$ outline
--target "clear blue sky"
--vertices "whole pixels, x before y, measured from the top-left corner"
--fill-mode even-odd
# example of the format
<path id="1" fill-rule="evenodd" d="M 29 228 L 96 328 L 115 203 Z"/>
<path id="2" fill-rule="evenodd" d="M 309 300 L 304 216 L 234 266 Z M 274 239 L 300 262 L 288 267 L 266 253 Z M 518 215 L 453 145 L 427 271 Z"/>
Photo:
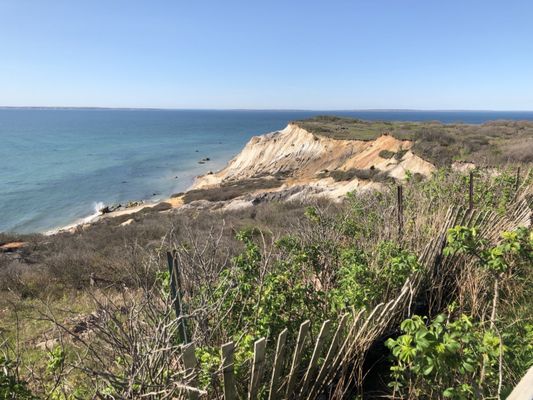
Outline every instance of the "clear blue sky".
<path id="1" fill-rule="evenodd" d="M 121 107 L 210 108 L 360 109 L 375 108 L 533 110 L 533 1 L 492 0 L 367 0 L 363 1 L 227 0 L 141 0 L 0 0 L 0 106 L 98 106 Z"/>

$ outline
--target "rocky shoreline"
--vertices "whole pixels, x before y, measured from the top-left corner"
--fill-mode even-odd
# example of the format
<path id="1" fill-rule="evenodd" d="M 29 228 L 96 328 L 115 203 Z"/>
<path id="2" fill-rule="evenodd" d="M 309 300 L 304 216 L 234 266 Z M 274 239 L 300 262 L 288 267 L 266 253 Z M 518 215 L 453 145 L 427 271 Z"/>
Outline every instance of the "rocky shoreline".
<path id="1" fill-rule="evenodd" d="M 103 207 L 98 214 L 70 225 L 49 231 L 48 235 L 74 231 L 107 218 L 134 214 L 148 208 L 156 208 L 159 213 L 181 208 L 212 209 L 237 209 L 251 207 L 262 202 L 300 200 L 308 198 L 325 197 L 335 201 L 344 198 L 348 192 L 378 189 L 387 180 L 402 181 L 409 173 L 428 177 L 436 167 L 410 151 L 412 144 L 409 140 L 400 140 L 386 134 L 369 141 L 335 139 L 316 135 L 291 122 L 283 130 L 254 137 L 244 147 L 222 170 L 199 176 L 188 190 L 158 202 L 132 201 L 126 204 L 108 205 Z M 211 158 L 202 158 L 198 163 L 207 163 Z"/>

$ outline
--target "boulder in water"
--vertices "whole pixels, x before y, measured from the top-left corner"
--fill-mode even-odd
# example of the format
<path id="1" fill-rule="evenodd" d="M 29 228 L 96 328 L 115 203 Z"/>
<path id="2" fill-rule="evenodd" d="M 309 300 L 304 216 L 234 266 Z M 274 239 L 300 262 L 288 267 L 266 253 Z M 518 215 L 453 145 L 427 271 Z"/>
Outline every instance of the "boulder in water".
<path id="1" fill-rule="evenodd" d="M 121 203 L 116 205 L 109 206 L 105 206 L 98 211 L 102 214 L 107 214 L 116 211 L 122 207 Z"/>

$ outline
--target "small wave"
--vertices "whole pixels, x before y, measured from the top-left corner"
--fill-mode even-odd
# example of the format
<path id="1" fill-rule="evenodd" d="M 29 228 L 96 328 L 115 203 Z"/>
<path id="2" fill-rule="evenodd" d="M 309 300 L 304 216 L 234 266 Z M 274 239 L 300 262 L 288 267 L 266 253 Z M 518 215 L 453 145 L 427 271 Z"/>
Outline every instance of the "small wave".
<path id="1" fill-rule="evenodd" d="M 94 202 L 93 205 L 94 212 L 99 214 L 101 209 L 102 210 L 105 206 L 106 205 L 102 202 Z"/>
<path id="2" fill-rule="evenodd" d="M 91 222 L 99 216 L 101 215 L 101 211 L 105 206 L 106 205 L 102 202 L 94 202 L 93 205 L 93 214 L 81 219 L 79 223 L 75 224 L 77 225 Z"/>
<path id="3" fill-rule="evenodd" d="M 97 218 L 101 215 L 101 211 L 99 211 L 105 207 L 105 205 L 103 202 L 93 202 L 93 210 L 94 212 L 90 215 L 86 217 L 76 220 L 74 223 L 59 227 L 44 232 L 45 235 L 50 235 L 55 234 L 61 231 L 72 229 L 78 226 L 93 222 Z"/>

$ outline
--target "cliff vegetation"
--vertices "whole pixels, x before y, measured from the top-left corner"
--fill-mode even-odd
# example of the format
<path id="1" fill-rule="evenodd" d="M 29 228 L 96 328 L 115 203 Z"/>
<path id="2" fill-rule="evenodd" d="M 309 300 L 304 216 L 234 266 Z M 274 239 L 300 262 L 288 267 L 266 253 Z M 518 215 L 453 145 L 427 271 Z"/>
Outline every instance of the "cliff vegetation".
<path id="1" fill-rule="evenodd" d="M 191 387 L 200 398 L 220 398 L 224 389 L 221 346 L 231 341 L 235 344 L 234 365 L 237 393 L 246 395 L 253 370 L 254 342 L 263 337 L 267 338 L 265 377 L 273 371 L 276 338 L 287 328 L 287 349 L 294 349 L 301 323 L 310 320 L 310 338 L 317 339 L 322 322 L 329 319 L 335 326 L 345 313 L 349 327 L 377 306 L 406 296 L 405 287 L 411 287 L 410 300 L 387 315 L 387 324 L 359 326 L 358 332 L 365 333 L 346 354 L 346 363 L 334 372 L 334 378 L 318 388 L 321 398 L 504 398 L 533 363 L 533 309 L 531 304 L 533 281 L 533 235 L 530 224 L 533 188 L 531 171 L 523 163 L 519 174 L 515 165 L 494 170 L 479 168 L 473 171 L 473 210 L 469 211 L 469 172 L 435 169 L 425 180 L 409 175 L 403 180 L 401 223 L 398 214 L 397 182 L 384 181 L 380 190 L 353 192 L 340 202 L 314 197 L 305 201 L 269 201 L 245 209 L 204 212 L 200 208 L 148 209 L 53 236 L 2 236 L 0 240 L 24 243 L 18 250 L 0 253 L 0 393 L 4 398 L 105 399 L 128 398 L 189 398 Z M 181 285 L 181 317 L 176 320 L 167 256 L 169 250 L 178 262 Z M 183 363 L 183 342 L 194 343 L 197 367 L 190 371 Z M 269 379 L 263 380 L 255 398 L 268 398 Z M 310 362 L 314 349 L 307 345 L 301 354 L 303 362 Z M 304 392 L 288 398 L 305 398 Z M 320 367 L 325 357 L 316 360 Z"/>

